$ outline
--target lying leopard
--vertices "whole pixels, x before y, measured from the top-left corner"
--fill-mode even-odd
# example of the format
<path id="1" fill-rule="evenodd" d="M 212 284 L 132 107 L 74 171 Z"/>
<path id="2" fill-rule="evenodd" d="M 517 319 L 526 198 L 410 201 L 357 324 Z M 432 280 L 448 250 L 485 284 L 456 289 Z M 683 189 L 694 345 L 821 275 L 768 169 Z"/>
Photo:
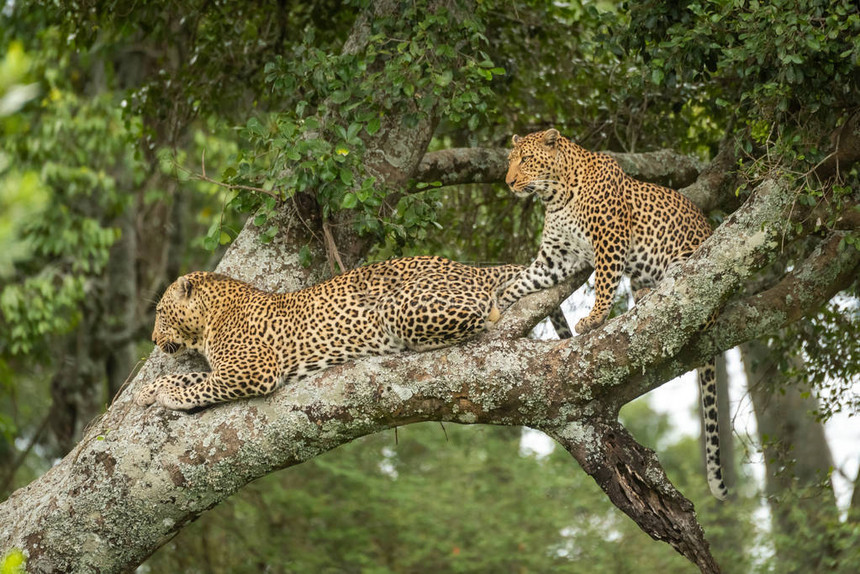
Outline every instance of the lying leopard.
<path id="1" fill-rule="evenodd" d="M 590 265 L 595 271 L 595 303 L 589 315 L 577 322 L 576 331 L 582 335 L 601 325 L 609 314 L 615 292 L 624 273 L 630 277 L 635 300 L 639 300 L 662 279 L 667 269 L 686 260 L 712 232 L 701 211 L 689 200 L 674 190 L 636 180 L 626 175 L 615 161 L 607 155 L 590 152 L 551 129 L 521 137 L 513 135 L 506 183 L 519 198 L 537 193 L 545 205 L 544 231 L 537 257 L 504 292 L 500 300 L 501 309 L 531 292 L 550 287 Z M 706 419 L 705 432 L 708 484 L 715 497 L 724 500 L 728 493 L 722 479 L 714 362 L 710 362 L 698 370 Z"/>
<path id="2" fill-rule="evenodd" d="M 296 292 L 275 294 L 261 291 L 246 283 L 218 274 L 197 271 L 179 278 L 167 290 L 157 306 L 153 340 L 165 353 L 174 353 L 186 348 L 200 351 L 208 360 L 213 371 L 166 375 L 156 379 L 138 392 L 134 401 L 141 406 L 157 403 L 169 409 L 188 410 L 235 399 L 264 395 L 316 371 L 360 357 L 393 353 L 406 350 L 424 351 L 453 345 L 476 335 L 501 318 L 496 299 L 523 268 L 513 265 L 479 268 L 436 257 L 423 256 L 391 260 L 360 267 L 322 283 Z"/>

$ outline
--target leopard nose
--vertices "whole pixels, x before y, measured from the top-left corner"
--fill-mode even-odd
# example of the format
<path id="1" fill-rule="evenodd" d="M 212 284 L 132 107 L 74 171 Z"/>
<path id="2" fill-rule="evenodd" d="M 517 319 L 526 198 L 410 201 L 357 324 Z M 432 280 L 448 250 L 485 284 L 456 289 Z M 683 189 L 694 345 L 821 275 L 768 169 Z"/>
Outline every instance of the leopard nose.
<path id="1" fill-rule="evenodd" d="M 506 183 L 509 188 L 513 188 L 513 187 L 516 182 L 517 178 L 515 177 L 512 179 L 506 179 Z"/>

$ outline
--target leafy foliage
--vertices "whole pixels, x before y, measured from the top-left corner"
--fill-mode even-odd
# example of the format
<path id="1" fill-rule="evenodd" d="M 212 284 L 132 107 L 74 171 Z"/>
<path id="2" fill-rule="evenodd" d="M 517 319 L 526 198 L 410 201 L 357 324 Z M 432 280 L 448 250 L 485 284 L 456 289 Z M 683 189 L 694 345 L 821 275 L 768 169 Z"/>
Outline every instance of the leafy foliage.
<path id="1" fill-rule="evenodd" d="M 801 369 L 793 368 L 784 369 L 788 380 L 799 387 L 816 390 L 821 409 L 817 415 L 825 420 L 844 410 L 855 414 L 860 408 L 860 397 L 857 392 L 860 387 L 860 341 L 855 337 L 845 337 L 843 333 L 860 332 L 860 307 L 856 298 L 833 301 L 816 316 L 795 326 L 789 330 L 790 335 L 784 339 L 790 343 L 787 352 L 804 357 Z"/>
<path id="2" fill-rule="evenodd" d="M 385 135 L 387 118 L 397 118 L 409 126 L 432 114 L 439 114 L 449 122 L 475 128 L 484 120 L 492 94 L 488 83 L 505 71 L 494 64 L 483 50 L 487 42 L 482 19 L 484 9 L 465 18 L 442 7 L 430 10 L 426 2 L 413 2 L 396 17 L 374 18 L 366 46 L 356 50 L 345 50 L 339 56 L 315 46 L 315 33 L 308 34 L 304 42 L 295 47 L 289 57 L 279 56 L 265 66 L 266 79 L 285 110 L 265 119 L 250 117 L 242 133 L 253 147 L 249 156 L 224 173 L 229 185 L 260 186 L 262 191 L 283 200 L 304 193 L 314 196 L 325 221 L 341 210 L 355 210 L 354 225 L 358 234 L 372 234 L 381 239 L 388 237 L 401 244 L 414 239 L 435 218 L 435 210 L 419 197 L 406 200 L 408 205 L 392 210 L 386 200 L 392 194 L 395 199 L 400 190 L 381 189 L 374 174 L 367 170 L 365 137 L 369 142 Z M 264 226 L 275 204 L 264 201 L 264 209 L 257 213 L 255 223 Z M 244 206 L 257 208 L 261 203 L 239 199 Z"/>
<path id="3" fill-rule="evenodd" d="M 115 135 L 125 127 L 120 108 L 111 98 L 99 98 L 83 101 L 49 80 L 45 91 L 50 95 L 40 103 L 48 110 L 28 127 L 32 135 L 31 139 L 23 140 L 8 139 L 7 155 L 15 160 L 10 181 L 32 180 L 38 212 L 19 228 L 21 241 L 26 242 L 29 251 L 26 265 L 20 268 L 21 281 L 5 285 L 0 294 L 0 309 L 4 323 L 9 326 L 0 340 L 0 349 L 16 354 L 30 352 L 44 337 L 65 332 L 75 325 L 78 305 L 87 295 L 88 278 L 100 275 L 107 264 L 110 247 L 118 237 L 118 230 L 110 225 L 110 218 L 123 211 L 127 199 L 118 188 L 121 184 L 114 175 L 116 165 L 120 163 L 134 164 L 125 138 Z"/>

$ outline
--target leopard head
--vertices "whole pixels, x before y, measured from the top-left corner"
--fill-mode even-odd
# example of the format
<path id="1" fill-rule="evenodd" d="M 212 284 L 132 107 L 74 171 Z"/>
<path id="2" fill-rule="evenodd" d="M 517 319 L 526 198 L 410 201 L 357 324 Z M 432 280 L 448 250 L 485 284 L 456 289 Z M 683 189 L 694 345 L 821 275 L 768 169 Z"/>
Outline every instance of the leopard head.
<path id="1" fill-rule="evenodd" d="M 168 287 L 157 306 L 152 341 L 165 353 L 175 353 L 185 348 L 203 350 L 203 339 L 207 316 L 205 299 L 202 294 L 206 287 L 208 273 L 192 273 L 181 277 Z"/>
<path id="2" fill-rule="evenodd" d="M 523 137 L 516 135 L 512 137 L 513 148 L 509 155 L 506 183 L 517 197 L 525 197 L 533 193 L 539 194 L 552 188 L 559 182 L 555 172 L 557 155 L 559 151 L 558 141 L 561 136 L 557 130 L 551 129 L 544 131 L 536 132 Z"/>

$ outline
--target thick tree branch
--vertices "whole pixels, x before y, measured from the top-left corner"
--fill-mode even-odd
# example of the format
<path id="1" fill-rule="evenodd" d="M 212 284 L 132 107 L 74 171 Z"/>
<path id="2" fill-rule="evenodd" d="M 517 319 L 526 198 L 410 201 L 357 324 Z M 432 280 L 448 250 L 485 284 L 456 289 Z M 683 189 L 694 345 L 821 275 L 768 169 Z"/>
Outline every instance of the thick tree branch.
<path id="1" fill-rule="evenodd" d="M 424 182 L 438 181 L 445 185 L 451 185 L 473 183 L 500 183 L 504 181 L 507 164 L 508 148 L 454 148 L 425 154 L 418 167 L 415 177 L 417 181 Z M 698 161 L 691 157 L 678 154 L 669 149 L 652 152 L 628 154 L 624 153 L 604 152 L 616 159 L 627 174 L 639 179 L 675 188 L 687 186 L 695 182 L 702 169 Z"/>
<path id="2" fill-rule="evenodd" d="M 732 147 L 726 142 L 721 147 L 719 152 L 713 159 L 701 172 L 695 181 L 678 190 L 696 204 L 703 212 L 707 213 L 715 209 L 719 208 L 726 212 L 733 212 L 741 203 L 734 192 L 737 180 L 735 171 L 737 158 Z"/>
<path id="3" fill-rule="evenodd" d="M 732 346 L 768 334 L 772 334 L 784 326 L 798 320 L 819 308 L 839 292 L 856 282 L 860 276 L 860 251 L 851 246 L 840 247 L 842 240 L 848 233 L 836 231 L 829 234 L 807 259 L 786 275 L 774 286 L 764 291 L 728 304 L 719 320 L 711 330 L 711 336 L 719 347 Z"/>
<path id="4" fill-rule="evenodd" d="M 642 395 L 643 389 L 655 388 L 664 382 L 696 367 L 709 358 L 745 342 L 773 334 L 802 317 L 813 314 L 840 292 L 855 282 L 860 275 L 860 252 L 853 248 L 840 249 L 839 244 L 844 232 L 834 232 L 801 264 L 770 289 L 727 304 L 710 329 L 695 338 L 671 360 L 649 366 L 644 372 L 633 377 L 629 384 L 617 390 L 616 398 L 622 405 Z"/>

